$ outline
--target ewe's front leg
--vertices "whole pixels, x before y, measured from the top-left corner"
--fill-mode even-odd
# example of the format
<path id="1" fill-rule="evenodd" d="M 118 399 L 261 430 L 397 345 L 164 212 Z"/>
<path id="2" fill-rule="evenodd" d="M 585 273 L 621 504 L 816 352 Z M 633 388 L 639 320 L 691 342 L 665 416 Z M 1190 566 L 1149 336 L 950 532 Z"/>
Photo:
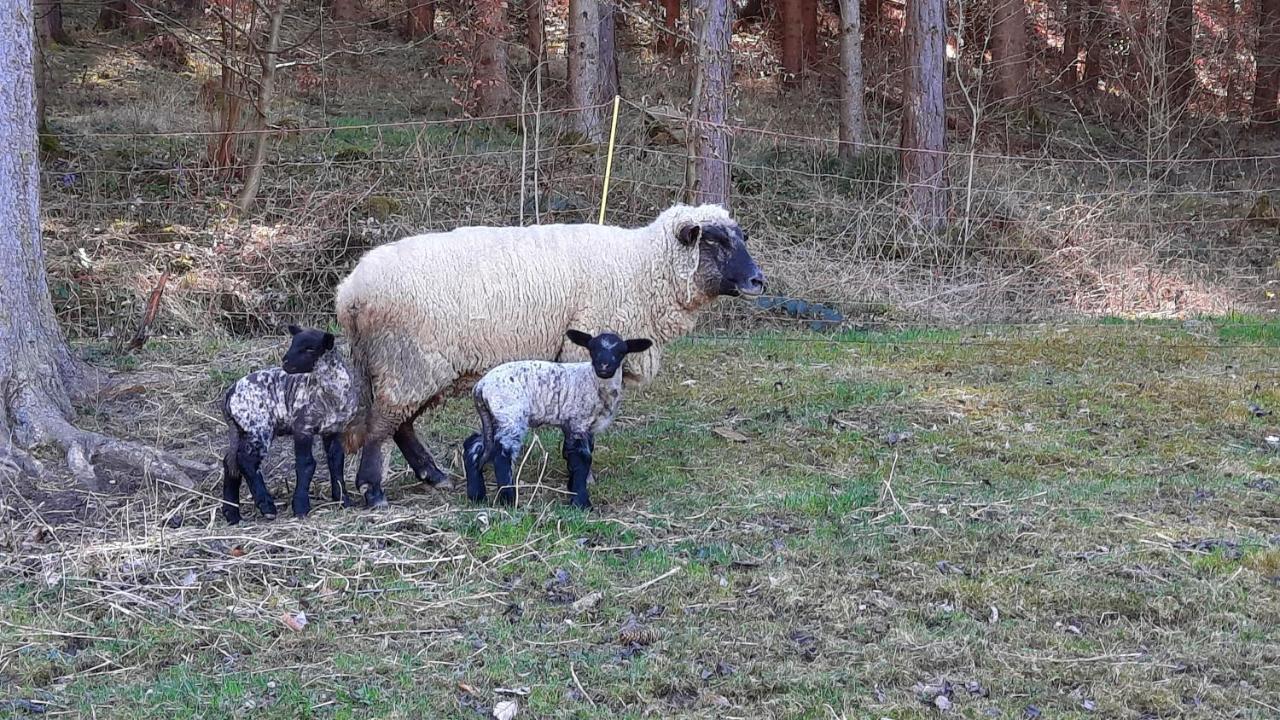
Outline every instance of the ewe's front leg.
<path id="1" fill-rule="evenodd" d="M 429 450 L 423 445 L 416 435 L 413 424 L 413 418 L 401 424 L 394 433 L 393 439 L 418 479 L 440 490 L 450 490 L 453 486 L 447 474 L 440 469 Z"/>
<path id="2" fill-rule="evenodd" d="M 325 435 L 323 439 L 331 488 L 331 500 L 342 502 L 343 507 L 351 507 L 353 503 L 346 486 L 344 474 L 345 456 L 341 434 L 336 433 Z"/>
<path id="3" fill-rule="evenodd" d="M 310 487 L 316 467 L 313 451 L 314 441 L 314 436 L 308 433 L 295 433 L 294 440 L 295 461 L 297 481 L 292 500 L 292 507 L 294 515 L 299 518 L 305 518 L 309 513 L 311 508 L 309 495 Z"/>

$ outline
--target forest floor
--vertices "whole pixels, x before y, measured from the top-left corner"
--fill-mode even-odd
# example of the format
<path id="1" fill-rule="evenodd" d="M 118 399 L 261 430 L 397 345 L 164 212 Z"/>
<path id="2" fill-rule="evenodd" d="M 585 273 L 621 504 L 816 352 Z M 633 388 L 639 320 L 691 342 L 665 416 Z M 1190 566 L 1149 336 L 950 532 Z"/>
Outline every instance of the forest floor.
<path id="1" fill-rule="evenodd" d="M 563 504 L 564 470 L 554 433 L 531 445 L 520 478 L 535 486 L 514 510 L 470 505 L 459 490 L 445 496 L 412 482 L 396 452 L 387 512 L 342 508 L 324 501 L 307 521 L 249 519 L 230 529 L 217 516 L 217 477 L 190 493 L 147 484 L 94 495 L 61 484 L 6 489 L 0 561 L 0 716 L 148 718 L 479 718 L 517 702 L 519 718 L 760 717 L 813 718 L 969 718 L 1275 718 L 1280 690 L 1280 446 L 1280 405 L 1280 325 L 1235 317 L 1228 320 L 916 331 L 697 337 L 675 344 L 656 384 L 626 401 L 618 423 L 598 439 L 593 511 L 584 514 Z M 279 356 L 279 341 L 158 341 L 126 360 L 94 345 L 98 362 L 161 377 L 89 410 L 83 421 L 212 462 L 222 450 L 216 398 L 229 379 Z M 467 402 L 455 400 L 419 426 L 428 445 L 456 468 L 458 444 L 475 422 Z M 287 497 L 292 469 L 280 449 L 269 474 L 278 499 Z M 313 494 L 328 486 L 320 468 Z"/>

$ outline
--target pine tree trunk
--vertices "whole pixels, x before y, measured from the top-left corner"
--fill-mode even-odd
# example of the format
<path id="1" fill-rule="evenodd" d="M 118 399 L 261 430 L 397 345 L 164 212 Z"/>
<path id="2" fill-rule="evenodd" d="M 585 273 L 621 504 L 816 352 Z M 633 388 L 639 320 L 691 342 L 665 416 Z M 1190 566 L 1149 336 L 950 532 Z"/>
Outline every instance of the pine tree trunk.
<path id="1" fill-rule="evenodd" d="M 1027 55 L 1026 9 L 1023 0 L 995 0 L 991 18 L 992 28 L 991 54 L 994 78 L 994 90 L 997 98 L 1004 101 L 1025 101 L 1030 86 L 1029 67 Z"/>
<path id="2" fill-rule="evenodd" d="M 407 40 L 412 41 L 420 40 L 427 37 L 434 32 L 436 8 L 436 0 L 407 0 L 407 6 L 404 26 L 402 32 L 402 37 Z"/>
<path id="3" fill-rule="evenodd" d="M 600 92 L 601 51 L 599 30 L 600 26 L 600 3 L 596 0 L 569 0 L 569 23 L 567 40 L 569 101 L 571 107 L 577 109 L 576 118 L 577 128 L 588 141 L 598 143 L 604 140 L 604 114 Z"/>
<path id="4" fill-rule="evenodd" d="M 1251 118 L 1252 122 L 1272 123 L 1280 121 L 1280 0 L 1258 0 L 1257 8 L 1258 20 L 1258 49 L 1255 53 L 1256 74 L 1253 92 Z"/>
<path id="5" fill-rule="evenodd" d="M 695 119 L 693 137 L 695 175 L 694 200 L 698 203 L 715 203 L 728 208 L 730 192 L 730 158 L 729 135 L 726 127 L 728 103 L 731 92 L 732 60 L 731 46 L 732 16 L 728 0 L 692 0 L 692 19 L 696 33 L 697 58 L 695 72 Z"/>
<path id="6" fill-rule="evenodd" d="M 1194 28 L 1196 22 L 1193 0 L 1171 0 L 1165 26 L 1166 40 L 1165 54 L 1166 94 L 1171 111 L 1184 106 L 1190 98 L 1196 83 L 1196 74 L 1192 56 Z"/>
<path id="7" fill-rule="evenodd" d="M 841 64 L 843 75 L 839 133 L 840 144 L 839 155 L 847 161 L 856 158 L 861 152 L 866 140 L 866 124 L 863 69 L 862 64 L 862 43 L 861 12 L 859 0 L 841 0 L 841 31 L 840 40 Z"/>
<path id="8" fill-rule="evenodd" d="M 819 49 L 818 40 L 818 0 L 801 0 L 802 12 L 802 30 L 803 34 L 802 55 L 802 61 L 805 67 L 811 67 L 817 62 Z"/>
<path id="9" fill-rule="evenodd" d="M 475 11 L 473 38 L 474 81 L 476 108 L 480 115 L 489 117 L 507 114 L 511 111 L 513 93 L 509 78 L 506 39 L 508 29 L 507 0 L 478 0 L 474 5 Z"/>
<path id="10" fill-rule="evenodd" d="M 797 80 L 800 76 L 803 69 L 804 37 L 804 11 L 803 0 L 779 0 L 781 7 L 780 18 L 782 33 L 782 58 L 783 68 L 790 80 Z"/>
<path id="11" fill-rule="evenodd" d="M 39 476 L 43 469 L 27 450 L 45 444 L 59 445 L 73 474 L 90 488 L 99 487 L 95 459 L 116 467 L 125 466 L 189 488 L 194 485 L 182 469 L 208 471 L 207 466 L 171 459 L 151 449 L 76 428 L 70 421 L 73 401 L 89 398 L 103 388 L 103 377 L 74 358 L 58 327 L 51 302 L 42 247 L 34 74 L 34 19 L 30 2 L 5 0 L 0 10 L 0 82 L 7 91 L 0 93 L 0 141 L 7 150 L 0 154 L 0 187 L 6 188 L 6 202 L 0 205 L 0 297 L 5 299 L 0 305 L 0 473 L 23 472 Z"/>
<path id="12" fill-rule="evenodd" d="M 527 32 L 526 44 L 535 63 L 541 62 L 544 55 L 545 33 L 545 0 L 525 0 L 525 5 Z"/>
<path id="13" fill-rule="evenodd" d="M 905 186 L 905 210 L 925 231 L 937 231 L 946 226 L 948 209 L 946 180 L 944 83 L 945 63 L 945 13 L 944 0 L 906 0 L 906 19 L 903 60 L 907 65 L 905 76 L 901 140 L 902 152 L 901 162 L 902 180 Z"/>

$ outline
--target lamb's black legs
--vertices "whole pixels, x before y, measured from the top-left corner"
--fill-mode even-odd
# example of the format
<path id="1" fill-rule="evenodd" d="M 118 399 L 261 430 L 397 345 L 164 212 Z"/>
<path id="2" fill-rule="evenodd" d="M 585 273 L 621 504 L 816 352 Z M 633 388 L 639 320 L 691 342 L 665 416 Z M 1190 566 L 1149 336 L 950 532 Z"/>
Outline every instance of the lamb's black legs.
<path id="1" fill-rule="evenodd" d="M 234 525 L 239 523 L 241 519 L 239 504 L 240 488 L 243 479 L 237 463 L 237 445 L 224 454 L 223 467 L 224 471 L 223 488 L 223 500 L 222 513 L 228 524 Z"/>
<path id="2" fill-rule="evenodd" d="M 591 467 L 593 447 L 593 436 L 589 433 L 565 433 L 563 452 L 569 469 L 568 487 L 573 496 L 570 503 L 577 507 L 587 509 L 591 507 L 587 482 L 591 472 Z"/>
<path id="3" fill-rule="evenodd" d="M 474 433 L 463 444 L 463 460 L 467 486 L 467 498 L 473 502 L 482 502 L 486 497 L 486 483 L 483 471 L 483 467 L 487 459 L 484 455 L 484 441 L 480 433 Z"/>
<path id="4" fill-rule="evenodd" d="M 330 477 L 331 495 L 332 500 L 337 501 L 341 500 L 344 507 L 351 507 L 353 502 L 347 490 L 344 475 L 345 455 L 343 447 L 341 434 L 334 433 L 323 437 L 327 465 Z"/>
<path id="5" fill-rule="evenodd" d="M 496 482 L 498 489 L 497 499 L 500 504 L 508 505 L 513 504 L 516 498 L 512 474 L 513 459 L 519 449 L 512 449 L 499 442 L 495 449 L 493 461 Z"/>
<path id="6" fill-rule="evenodd" d="M 243 436 L 239 439 L 236 455 L 236 459 L 241 475 L 247 480 L 251 494 L 260 513 L 267 519 L 274 519 L 277 514 L 277 510 L 274 499 L 267 488 L 260 470 L 261 463 L 266 454 L 267 448 Z"/>
<path id="7" fill-rule="evenodd" d="M 313 451 L 314 443 L 314 435 L 298 433 L 294 435 L 295 468 L 297 481 L 294 491 L 292 501 L 292 507 L 295 517 L 304 518 L 309 514 L 311 508 L 309 494 L 316 467 Z"/>
<path id="8" fill-rule="evenodd" d="M 413 426 L 414 420 L 410 418 L 398 426 L 393 436 L 395 443 L 418 478 L 436 488 L 446 490 L 453 487 L 448 475 L 439 468 L 431 454 L 417 437 Z"/>

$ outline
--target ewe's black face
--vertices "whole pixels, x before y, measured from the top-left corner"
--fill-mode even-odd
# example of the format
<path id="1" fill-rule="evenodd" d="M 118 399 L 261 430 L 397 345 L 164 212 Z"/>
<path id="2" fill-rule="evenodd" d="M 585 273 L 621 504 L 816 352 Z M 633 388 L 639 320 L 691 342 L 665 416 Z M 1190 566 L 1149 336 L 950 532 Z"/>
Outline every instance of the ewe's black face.
<path id="1" fill-rule="evenodd" d="M 687 247 L 697 243 L 699 250 L 699 261 L 694 280 L 697 288 L 711 298 L 718 296 L 758 296 L 765 291 L 765 278 L 746 248 L 747 234 L 736 222 L 730 221 L 726 223 L 711 223 L 689 226 L 681 230 L 679 237 L 681 244 Z"/>
<path id="2" fill-rule="evenodd" d="M 289 331 L 293 337 L 289 349 L 284 356 L 281 367 L 286 373 L 293 374 L 308 373 L 313 371 L 318 360 L 327 352 L 332 350 L 334 346 L 334 336 L 329 333 L 314 329 L 304 329 L 291 325 Z"/>
<path id="3" fill-rule="evenodd" d="M 593 369 L 597 376 L 602 379 L 610 379 L 618 372 L 627 354 L 643 352 L 651 347 L 652 343 L 650 339 L 638 339 L 624 340 L 614 333 L 603 333 L 595 337 L 576 330 L 570 330 L 565 334 L 575 344 L 588 349 Z"/>

